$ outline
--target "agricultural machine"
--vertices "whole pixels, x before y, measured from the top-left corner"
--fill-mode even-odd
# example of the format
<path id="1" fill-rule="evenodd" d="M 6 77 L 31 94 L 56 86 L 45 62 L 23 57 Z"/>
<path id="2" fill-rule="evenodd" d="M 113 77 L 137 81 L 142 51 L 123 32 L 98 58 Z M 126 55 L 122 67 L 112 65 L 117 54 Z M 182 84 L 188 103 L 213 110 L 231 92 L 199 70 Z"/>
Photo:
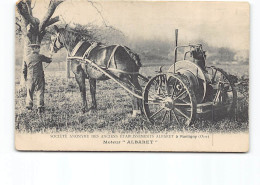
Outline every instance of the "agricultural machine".
<path id="1" fill-rule="evenodd" d="M 180 124 L 188 126 L 191 125 L 196 118 L 210 115 L 214 120 L 214 116 L 232 114 L 236 107 L 237 95 L 234 84 L 229 78 L 229 75 L 222 69 L 211 66 L 210 67 L 206 66 L 206 55 L 201 44 L 192 44 L 181 46 L 177 46 L 178 30 L 176 30 L 176 37 L 175 58 L 173 65 L 165 72 L 162 72 L 150 79 L 143 92 L 143 104 L 144 112 L 148 120 L 152 123 L 163 123 L 163 122 Z M 182 60 L 177 61 L 177 53 L 180 48 L 184 52 Z"/>

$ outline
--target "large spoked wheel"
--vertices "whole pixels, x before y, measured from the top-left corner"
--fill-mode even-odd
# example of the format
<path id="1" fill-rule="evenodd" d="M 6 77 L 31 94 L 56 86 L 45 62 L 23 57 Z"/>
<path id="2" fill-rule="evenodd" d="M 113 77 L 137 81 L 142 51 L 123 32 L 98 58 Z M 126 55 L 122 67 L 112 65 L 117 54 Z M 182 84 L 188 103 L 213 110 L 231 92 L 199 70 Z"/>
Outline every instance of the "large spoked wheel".
<path id="1" fill-rule="evenodd" d="M 144 112 L 148 120 L 155 126 L 167 127 L 172 126 L 179 126 L 183 127 L 188 126 L 194 121 L 196 113 L 196 109 L 197 105 L 196 100 L 194 93 L 191 89 L 185 77 L 177 74 L 171 75 L 169 76 L 165 74 L 159 74 L 151 79 L 147 84 L 144 90 L 143 95 L 143 104 Z"/>
<path id="2" fill-rule="evenodd" d="M 230 113 L 235 109 L 237 101 L 237 91 L 236 91 L 234 83 L 230 80 L 229 75 L 223 70 L 219 68 L 213 67 L 209 67 L 211 68 L 207 71 L 210 75 L 210 79 L 212 84 L 218 87 L 218 90 L 221 89 L 220 93 L 219 91 L 216 91 L 214 95 L 215 99 L 213 100 L 216 105 L 220 105 L 223 107 L 220 109 L 224 110 L 221 112 Z"/>

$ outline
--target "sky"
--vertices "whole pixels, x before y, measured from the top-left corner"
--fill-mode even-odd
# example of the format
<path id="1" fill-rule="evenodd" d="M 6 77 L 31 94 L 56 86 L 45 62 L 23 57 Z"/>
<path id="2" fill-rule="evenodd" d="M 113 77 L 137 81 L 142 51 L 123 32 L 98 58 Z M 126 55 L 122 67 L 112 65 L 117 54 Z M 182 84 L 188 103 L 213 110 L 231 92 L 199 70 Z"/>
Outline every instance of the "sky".
<path id="1" fill-rule="evenodd" d="M 223 47 L 227 47 L 238 50 L 249 50 L 249 4 L 241 2 L 234 3 L 226 2 L 110 2 L 104 2 L 94 3 L 95 7 L 89 2 L 85 0 L 77 1 L 70 0 L 61 4 L 54 15 L 61 15 L 63 21 L 70 24 L 73 23 L 86 24 L 91 23 L 99 25 L 103 25 L 103 20 L 98 11 L 100 11 L 107 24 L 120 29 L 129 39 L 159 39 L 170 42 L 174 42 L 174 30 L 179 28 L 179 40 L 186 44 L 195 40 L 202 39 L 212 46 Z M 33 15 L 41 19 L 46 11 L 49 0 L 37 0 Z"/>

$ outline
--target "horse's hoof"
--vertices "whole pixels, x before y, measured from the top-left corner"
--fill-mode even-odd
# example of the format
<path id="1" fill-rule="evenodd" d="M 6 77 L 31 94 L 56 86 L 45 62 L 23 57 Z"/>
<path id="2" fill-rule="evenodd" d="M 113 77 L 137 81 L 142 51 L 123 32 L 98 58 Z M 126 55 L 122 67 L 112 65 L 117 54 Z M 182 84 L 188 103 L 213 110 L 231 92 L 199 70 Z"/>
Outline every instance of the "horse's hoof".
<path id="1" fill-rule="evenodd" d="M 97 108 L 93 106 L 89 108 L 82 108 L 82 113 L 86 113 L 90 111 L 93 112 L 91 111 L 96 111 L 97 109 Z"/>
<path id="2" fill-rule="evenodd" d="M 96 110 L 98 108 L 95 106 L 93 106 L 89 109 Z"/>
<path id="3" fill-rule="evenodd" d="M 97 107 L 95 106 L 93 106 L 88 109 L 92 112 L 96 112 L 97 111 Z"/>
<path id="4" fill-rule="evenodd" d="M 89 111 L 88 108 L 82 108 L 81 110 L 83 114 Z"/>

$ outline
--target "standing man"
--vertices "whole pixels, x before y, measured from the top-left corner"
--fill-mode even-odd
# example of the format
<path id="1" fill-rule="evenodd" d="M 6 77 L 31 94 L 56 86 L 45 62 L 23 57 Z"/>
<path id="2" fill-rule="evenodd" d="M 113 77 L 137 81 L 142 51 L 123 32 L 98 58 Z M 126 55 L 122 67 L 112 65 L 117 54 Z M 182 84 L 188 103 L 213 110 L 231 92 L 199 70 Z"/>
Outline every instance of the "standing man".
<path id="1" fill-rule="evenodd" d="M 26 103 L 26 107 L 28 110 L 32 110 L 33 104 L 33 96 L 35 90 L 36 92 L 37 103 L 36 101 L 37 108 L 37 112 L 40 114 L 44 112 L 44 96 L 45 82 L 44 75 L 43 66 L 42 62 L 51 63 L 52 59 L 40 54 L 39 55 L 40 49 L 40 45 L 36 44 L 32 44 L 28 47 L 31 47 L 32 52 L 28 54 L 26 59 L 23 63 L 23 66 L 22 71 L 23 69 L 24 78 L 26 82 L 27 92 Z"/>

